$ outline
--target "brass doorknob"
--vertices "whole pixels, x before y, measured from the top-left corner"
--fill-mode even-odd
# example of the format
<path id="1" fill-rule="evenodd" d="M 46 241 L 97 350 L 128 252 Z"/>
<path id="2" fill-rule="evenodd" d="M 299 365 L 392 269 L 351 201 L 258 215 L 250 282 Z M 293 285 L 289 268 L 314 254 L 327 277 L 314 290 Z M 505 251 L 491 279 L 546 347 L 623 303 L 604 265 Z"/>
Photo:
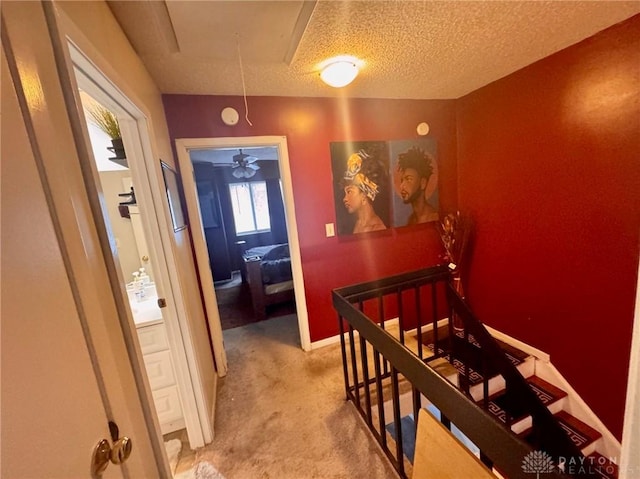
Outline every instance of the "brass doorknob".
<path id="1" fill-rule="evenodd" d="M 126 437 L 122 437 L 115 441 L 112 448 L 107 439 L 102 439 L 96 446 L 93 453 L 91 465 L 91 470 L 92 478 L 96 479 L 100 478 L 108 466 L 110 462 L 114 464 L 122 464 L 128 459 L 131 454 L 132 448 L 132 442 L 130 438 Z"/>
<path id="2" fill-rule="evenodd" d="M 149 261 L 149 257 L 147 255 L 143 255 L 145 256 L 142 256 L 141 260 L 145 263 L 147 263 Z"/>
<path id="3" fill-rule="evenodd" d="M 125 436 L 119 439 L 114 443 L 112 449 L 111 447 L 110 459 L 113 464 L 121 464 L 126 461 L 129 457 L 131 453 L 132 449 L 132 443 L 131 439 Z"/>
<path id="4" fill-rule="evenodd" d="M 91 466 L 91 477 L 95 479 L 96 478 L 100 478 L 107 467 L 109 465 L 111 449 L 108 440 L 102 439 L 96 446 L 93 453 L 92 457 Z"/>

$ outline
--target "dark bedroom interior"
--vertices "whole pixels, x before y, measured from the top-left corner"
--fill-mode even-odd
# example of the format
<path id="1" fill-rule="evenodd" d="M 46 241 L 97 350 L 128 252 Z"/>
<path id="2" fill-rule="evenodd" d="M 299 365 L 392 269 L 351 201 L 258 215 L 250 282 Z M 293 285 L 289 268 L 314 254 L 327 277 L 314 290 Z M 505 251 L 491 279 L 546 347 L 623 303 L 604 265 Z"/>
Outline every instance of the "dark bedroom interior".
<path id="1" fill-rule="evenodd" d="M 290 294 L 269 305 L 257 305 L 261 300 L 252 298 L 252 286 L 248 281 L 245 260 L 256 259 L 255 248 L 263 254 L 266 246 L 287 244 L 287 230 L 276 147 L 263 148 L 233 148 L 201 150 L 191 152 L 202 220 L 223 330 L 234 328 L 257 321 L 296 312 L 292 286 L 288 287 Z M 280 267 L 290 268 L 289 258 L 277 258 Z"/>

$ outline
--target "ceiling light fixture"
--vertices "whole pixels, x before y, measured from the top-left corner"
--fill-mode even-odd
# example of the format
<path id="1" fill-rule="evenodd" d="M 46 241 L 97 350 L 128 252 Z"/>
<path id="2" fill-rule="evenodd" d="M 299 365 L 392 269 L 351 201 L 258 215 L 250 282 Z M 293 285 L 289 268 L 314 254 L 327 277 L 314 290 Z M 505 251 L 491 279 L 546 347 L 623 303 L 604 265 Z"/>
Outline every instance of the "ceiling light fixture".
<path id="1" fill-rule="evenodd" d="M 337 88 L 343 87 L 351 83 L 355 79 L 359 72 L 358 66 L 353 61 L 347 60 L 337 60 L 327 64 L 321 71 L 320 76 L 323 81 L 330 86 Z"/>

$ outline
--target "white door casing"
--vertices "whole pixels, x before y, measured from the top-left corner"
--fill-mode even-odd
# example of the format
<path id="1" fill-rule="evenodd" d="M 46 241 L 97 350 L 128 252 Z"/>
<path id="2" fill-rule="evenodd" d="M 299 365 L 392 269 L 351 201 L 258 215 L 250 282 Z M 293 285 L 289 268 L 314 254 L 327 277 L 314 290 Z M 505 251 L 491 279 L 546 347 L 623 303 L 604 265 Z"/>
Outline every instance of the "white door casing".
<path id="1" fill-rule="evenodd" d="M 194 248 L 201 280 L 210 326 L 214 350 L 224 347 L 222 333 L 213 280 L 200 212 L 199 203 L 189 150 L 194 149 L 260 146 L 275 146 L 278 150 L 279 166 L 283 192 L 288 238 L 292 269 L 301 347 L 306 351 L 310 350 L 311 346 L 299 241 L 286 137 L 282 136 L 258 136 L 252 137 L 198 138 L 175 139 L 187 209 L 191 223 Z M 226 366 L 226 355 L 224 361 Z"/>
<path id="2" fill-rule="evenodd" d="M 145 391 L 132 369 L 119 319 L 122 312 L 114 297 L 105 263 L 104 251 L 85 189 L 79 158 L 88 154 L 74 133 L 64 95 L 64 80 L 59 74 L 59 57 L 51 51 L 58 25 L 51 5 L 38 2 L 4 2 L 2 6 L 2 159 L 2 266 L 3 276 L 2 369 L 4 384 L 2 391 L 2 476 L 23 479 L 42 477 L 88 477 L 92 449 L 101 438 L 110 438 L 106 420 L 115 420 L 122 434 L 133 438 L 133 452 L 127 463 L 119 467 L 111 465 L 103 476 L 109 478 L 154 477 L 169 478 L 170 473 L 161 442 L 155 435 Z"/>
<path id="3" fill-rule="evenodd" d="M 191 333 L 185 317 L 185 306 L 178 283 L 178 274 L 175 267 L 170 237 L 167 232 L 172 230 L 162 212 L 166 199 L 160 187 L 151 180 L 149 171 L 153 171 L 154 159 L 149 142 L 146 118 L 139 108 L 120 91 L 92 62 L 77 46 L 69 42 L 70 58 L 79 87 L 116 114 L 118 118 L 138 200 L 138 210 L 144 207 L 144 214 L 139 215 L 150 257 L 153 263 L 154 278 L 159 297 L 167 298 L 167 307 L 163 309 L 163 318 L 167 331 L 173 363 L 177 370 L 176 379 L 180 395 L 189 442 L 192 448 L 202 447 L 213 439 L 212 413 L 215 402 L 211 405 L 203 391 L 203 382 L 190 337 Z M 114 273 L 118 275 L 116 287 L 120 288 L 122 297 L 127 298 L 124 289 L 125 279 L 120 277 L 120 268 L 114 268 Z M 132 343 L 138 341 L 132 321 L 126 326 L 131 328 Z M 111 244 L 112 257 L 117 257 L 117 247 Z M 129 352 L 138 358 L 139 351 L 138 347 Z M 92 171 L 92 176 L 97 179 L 97 171 Z M 99 182 L 95 181 L 95 186 L 99 188 Z M 88 142 L 88 134 L 85 130 L 85 135 Z M 94 162 L 90 167 L 95 170 Z"/>

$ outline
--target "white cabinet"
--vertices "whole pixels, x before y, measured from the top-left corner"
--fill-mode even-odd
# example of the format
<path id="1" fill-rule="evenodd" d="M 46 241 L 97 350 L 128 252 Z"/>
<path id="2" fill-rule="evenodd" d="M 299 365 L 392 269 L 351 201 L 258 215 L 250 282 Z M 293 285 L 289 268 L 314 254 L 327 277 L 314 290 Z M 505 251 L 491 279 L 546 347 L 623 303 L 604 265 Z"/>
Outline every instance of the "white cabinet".
<path id="1" fill-rule="evenodd" d="M 163 435 L 185 427 L 185 422 L 175 377 L 175 372 L 172 362 L 164 322 L 150 325 L 145 325 L 137 328 L 139 340 L 156 410 Z"/>

